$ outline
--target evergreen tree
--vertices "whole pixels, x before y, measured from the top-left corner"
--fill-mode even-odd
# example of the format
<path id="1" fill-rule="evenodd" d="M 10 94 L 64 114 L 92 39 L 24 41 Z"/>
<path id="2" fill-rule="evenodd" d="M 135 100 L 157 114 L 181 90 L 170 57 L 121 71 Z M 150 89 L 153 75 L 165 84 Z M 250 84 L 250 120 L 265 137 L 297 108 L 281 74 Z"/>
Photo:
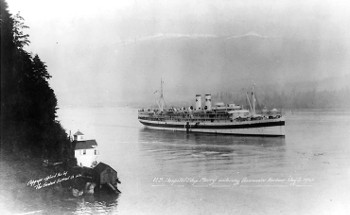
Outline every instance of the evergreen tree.
<path id="1" fill-rule="evenodd" d="M 24 24 L 24 20 L 19 13 L 12 17 L 8 10 L 7 4 L 4 0 L 0 0 L 1 6 L 1 107 L 1 148 L 13 153 L 18 154 L 57 159 L 67 158 L 72 155 L 70 146 L 70 142 L 64 130 L 56 120 L 57 100 L 53 90 L 50 87 L 48 81 L 51 77 L 47 70 L 47 66 L 41 60 L 38 55 L 33 56 L 23 49 L 30 44 L 29 35 L 24 33 L 24 30 L 29 27 Z"/>

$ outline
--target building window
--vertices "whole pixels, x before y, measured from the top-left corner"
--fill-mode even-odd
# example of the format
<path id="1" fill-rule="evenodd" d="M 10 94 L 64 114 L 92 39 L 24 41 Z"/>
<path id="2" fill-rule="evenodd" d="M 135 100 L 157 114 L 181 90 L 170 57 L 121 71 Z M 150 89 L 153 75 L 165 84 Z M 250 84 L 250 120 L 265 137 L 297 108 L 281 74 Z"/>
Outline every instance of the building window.
<path id="1" fill-rule="evenodd" d="M 81 152 L 82 155 L 86 155 L 86 149 L 83 149 Z"/>
<path id="2" fill-rule="evenodd" d="M 97 150 L 94 150 L 94 155 L 97 155 Z"/>

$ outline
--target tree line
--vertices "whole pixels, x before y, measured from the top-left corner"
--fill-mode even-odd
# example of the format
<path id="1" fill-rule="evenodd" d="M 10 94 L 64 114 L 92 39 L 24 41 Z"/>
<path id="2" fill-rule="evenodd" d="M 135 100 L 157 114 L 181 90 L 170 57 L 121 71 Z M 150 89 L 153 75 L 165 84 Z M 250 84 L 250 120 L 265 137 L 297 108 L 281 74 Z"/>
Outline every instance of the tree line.
<path id="1" fill-rule="evenodd" d="M 63 159 L 72 157 L 72 150 L 71 143 L 65 131 L 56 119 L 57 101 L 54 91 L 49 85 L 48 81 L 51 77 L 47 70 L 47 66 L 40 58 L 37 54 L 28 53 L 24 48 L 30 44 L 29 35 L 25 33 L 26 26 L 23 19 L 20 14 L 12 15 L 8 10 L 8 6 L 6 0 L 0 0 L 1 6 L 1 18 L 0 22 L 1 32 L 1 135 L 1 152 L 5 151 L 20 156 L 28 156 L 39 157 L 47 159 Z"/>

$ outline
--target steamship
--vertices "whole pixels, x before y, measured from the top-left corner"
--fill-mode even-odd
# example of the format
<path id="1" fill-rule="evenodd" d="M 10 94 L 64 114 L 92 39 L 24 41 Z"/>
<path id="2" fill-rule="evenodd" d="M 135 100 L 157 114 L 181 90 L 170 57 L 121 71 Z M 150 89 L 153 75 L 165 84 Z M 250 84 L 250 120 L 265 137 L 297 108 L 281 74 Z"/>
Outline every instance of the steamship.
<path id="1" fill-rule="evenodd" d="M 275 109 L 269 111 L 265 110 L 260 114 L 256 114 L 255 107 L 256 99 L 254 93 L 254 88 L 250 93 L 246 93 L 247 100 L 250 108 L 249 109 L 245 109 L 241 106 L 233 104 L 226 104 L 219 102 L 212 105 L 211 94 L 205 94 L 204 106 L 202 109 L 202 96 L 199 94 L 196 95 L 195 106 L 176 108 L 174 107 L 166 109 L 163 93 L 163 81 L 161 81 L 160 97 L 157 102 L 158 108 L 150 109 L 138 109 L 138 120 L 146 127 L 152 129 L 192 132 L 205 133 L 243 135 L 266 136 L 285 136 L 285 118 Z"/>

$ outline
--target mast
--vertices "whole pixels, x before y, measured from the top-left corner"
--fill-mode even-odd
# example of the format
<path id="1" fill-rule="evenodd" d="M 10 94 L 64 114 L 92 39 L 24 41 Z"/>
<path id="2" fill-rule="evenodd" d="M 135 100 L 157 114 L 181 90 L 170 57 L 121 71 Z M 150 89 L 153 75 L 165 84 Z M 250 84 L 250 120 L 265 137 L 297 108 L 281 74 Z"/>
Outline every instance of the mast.
<path id="1" fill-rule="evenodd" d="M 255 107 L 256 101 L 255 96 L 253 90 L 251 94 L 252 98 L 252 115 L 255 115 L 256 114 Z"/>
<path id="2" fill-rule="evenodd" d="M 248 103 L 250 108 L 251 114 L 252 116 L 256 115 L 256 100 L 254 92 L 255 84 L 253 84 L 251 92 L 251 98 L 250 100 L 249 95 L 248 93 L 250 92 L 246 92 L 246 95 Z"/>
<path id="3" fill-rule="evenodd" d="M 252 88 L 251 97 L 252 95 L 252 115 L 255 115 L 256 113 L 255 107 L 256 105 L 256 99 L 254 94 L 255 84 L 254 84 Z"/>
<path id="4" fill-rule="evenodd" d="M 252 107 L 249 97 L 248 92 L 246 92 L 246 95 L 249 106 L 251 111 L 252 111 Z"/>
<path id="5" fill-rule="evenodd" d="M 163 92 L 163 83 L 164 83 L 161 77 L 161 82 L 160 97 L 158 103 L 159 110 L 162 111 L 163 111 L 165 106 L 165 102 Z"/>

